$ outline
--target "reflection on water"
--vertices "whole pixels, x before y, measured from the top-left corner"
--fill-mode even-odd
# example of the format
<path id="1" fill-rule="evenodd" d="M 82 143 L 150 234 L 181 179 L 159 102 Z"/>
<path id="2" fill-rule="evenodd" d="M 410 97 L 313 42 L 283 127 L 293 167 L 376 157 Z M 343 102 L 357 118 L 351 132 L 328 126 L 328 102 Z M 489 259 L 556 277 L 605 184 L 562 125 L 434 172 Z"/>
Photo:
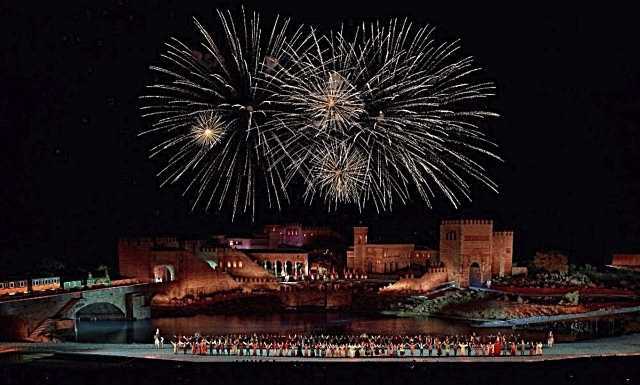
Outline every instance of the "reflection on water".
<path id="1" fill-rule="evenodd" d="M 157 327 L 166 338 L 176 334 L 192 335 L 196 332 L 203 334 L 258 333 L 277 333 L 326 331 L 359 334 L 363 333 L 400 334 L 405 333 L 410 334 L 425 333 L 440 334 L 461 334 L 470 332 L 471 328 L 466 323 L 437 319 L 383 318 L 374 318 L 349 314 L 333 313 L 289 313 L 285 314 L 251 315 L 199 315 L 191 317 L 158 318 L 150 320 L 130 321 L 80 321 L 77 325 L 77 342 L 133 343 L 150 343 Z"/>

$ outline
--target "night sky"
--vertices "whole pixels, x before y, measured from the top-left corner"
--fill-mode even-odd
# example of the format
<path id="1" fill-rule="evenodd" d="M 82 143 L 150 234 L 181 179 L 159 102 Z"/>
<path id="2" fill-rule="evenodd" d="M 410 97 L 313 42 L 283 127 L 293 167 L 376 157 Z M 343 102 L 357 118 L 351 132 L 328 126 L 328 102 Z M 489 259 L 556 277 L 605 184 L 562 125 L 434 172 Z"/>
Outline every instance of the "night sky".
<path id="1" fill-rule="evenodd" d="M 437 222 L 444 217 L 478 217 L 495 219 L 497 229 L 515 229 L 515 259 L 530 258 L 538 249 L 559 249 L 578 262 L 605 263 L 613 252 L 640 251 L 640 165 L 640 52 L 637 39 L 640 32 L 633 10 L 533 8 L 468 8 L 456 2 L 373 1 L 259 1 L 244 2 L 271 18 L 277 11 L 307 25 L 336 25 L 342 20 L 369 20 L 375 17 L 404 16 L 437 26 L 439 39 L 461 38 L 464 54 L 473 55 L 485 70 L 483 76 L 497 83 L 496 109 L 502 116 L 489 128 L 506 162 L 485 163 L 501 187 L 497 196 L 476 184 L 472 203 L 455 212 L 444 199 L 436 200 L 432 211 L 416 203 L 381 216 L 369 211 L 359 214 L 351 209 L 329 215 L 320 207 L 306 207 L 298 201 L 280 213 L 258 212 L 255 224 L 291 221 L 332 225 L 348 233 L 350 226 L 359 222 L 370 225 L 372 236 L 392 240 L 411 239 L 437 248 Z M 182 198 L 180 187 L 159 188 L 159 164 L 148 159 L 149 139 L 136 136 L 149 123 L 140 119 L 138 97 L 151 79 L 149 65 L 158 64 L 163 41 L 172 36 L 195 42 L 192 15 L 211 27 L 215 6 L 233 6 L 233 2 L 159 2 L 132 1 L 71 3 L 67 2 L 10 2 L 0 6 L 0 45 L 0 125 L 3 151 L 0 160 L 0 257 L 6 268 L 20 268 L 47 256 L 86 266 L 115 262 L 117 237 L 140 234 L 201 234 L 247 230 L 252 224 L 247 217 L 230 224 L 230 211 L 205 213 L 200 206 L 192 213 L 189 198 Z"/>

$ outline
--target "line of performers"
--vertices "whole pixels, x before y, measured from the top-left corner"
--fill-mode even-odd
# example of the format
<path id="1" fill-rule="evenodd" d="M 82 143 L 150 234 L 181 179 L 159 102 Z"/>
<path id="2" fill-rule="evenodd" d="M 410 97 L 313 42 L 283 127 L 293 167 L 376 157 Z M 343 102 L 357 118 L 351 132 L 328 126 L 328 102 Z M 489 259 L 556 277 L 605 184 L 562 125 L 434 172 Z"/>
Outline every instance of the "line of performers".
<path id="1" fill-rule="evenodd" d="M 499 334 L 490 336 L 479 336 L 475 334 L 467 336 L 396 335 L 364 334 L 360 335 L 326 334 L 237 334 L 206 336 L 197 333 L 192 336 L 173 336 L 171 342 L 174 354 L 180 353 L 198 355 L 225 356 L 297 357 L 355 358 L 360 357 L 400 357 L 487 356 L 542 355 L 545 347 L 541 341 L 526 341 L 518 335 Z M 549 331 L 546 348 L 552 348 L 554 341 L 553 334 Z M 157 332 L 155 341 L 161 338 Z"/>

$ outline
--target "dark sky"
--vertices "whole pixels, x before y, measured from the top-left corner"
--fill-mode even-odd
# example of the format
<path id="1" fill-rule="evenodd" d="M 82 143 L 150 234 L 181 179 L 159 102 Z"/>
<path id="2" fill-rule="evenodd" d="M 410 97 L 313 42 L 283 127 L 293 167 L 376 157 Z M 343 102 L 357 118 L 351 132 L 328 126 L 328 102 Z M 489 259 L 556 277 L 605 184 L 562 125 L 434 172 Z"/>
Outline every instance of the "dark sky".
<path id="1" fill-rule="evenodd" d="M 530 257 L 536 250 L 554 248 L 566 252 L 576 261 L 603 263 L 616 251 L 640 251 L 640 163 L 640 53 L 637 40 L 640 32 L 633 9 L 566 9 L 538 7 L 466 7 L 458 2 L 362 1 L 258 1 L 244 2 L 269 17 L 278 12 L 305 24 L 328 25 L 343 20 L 408 15 L 417 21 L 438 26 L 438 38 L 462 38 L 464 53 L 475 56 L 488 77 L 497 83 L 496 109 L 503 116 L 491 126 L 491 133 L 500 146 L 505 163 L 487 163 L 501 188 L 500 195 L 491 194 L 476 185 L 472 203 L 455 212 L 441 199 L 431 211 L 415 203 L 380 217 L 371 211 L 359 215 L 347 209 L 338 216 L 297 204 L 279 214 L 258 212 L 257 223 L 292 220 L 334 225 L 344 229 L 359 221 L 370 225 L 372 234 L 395 239 L 408 235 L 432 246 L 437 234 L 436 224 L 441 217 L 475 216 L 494 219 L 499 229 L 515 229 L 516 258 Z M 232 2 L 156 2 L 134 1 L 102 2 L 11 2 L 0 5 L 0 45 L 0 130 L 2 137 L 0 168 L 0 256 L 5 265 L 32 263 L 42 257 L 56 257 L 72 263 L 114 263 L 118 236 L 145 233 L 206 233 L 240 229 L 251 224 L 246 218 L 230 224 L 230 212 L 191 212 L 189 199 L 182 198 L 178 188 L 161 188 L 155 175 L 160 166 L 147 159 L 149 142 L 136 136 L 146 125 L 139 116 L 137 98 L 151 77 L 147 66 L 157 64 L 163 41 L 172 36 L 194 39 L 191 15 L 211 26 L 215 6 L 229 6 Z"/>

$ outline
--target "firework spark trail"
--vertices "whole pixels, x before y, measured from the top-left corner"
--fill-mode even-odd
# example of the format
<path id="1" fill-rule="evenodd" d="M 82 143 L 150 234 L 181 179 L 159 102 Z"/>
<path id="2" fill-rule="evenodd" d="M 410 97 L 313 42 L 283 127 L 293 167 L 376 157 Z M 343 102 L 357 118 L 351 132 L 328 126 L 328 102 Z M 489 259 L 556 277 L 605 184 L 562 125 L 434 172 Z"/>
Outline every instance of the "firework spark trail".
<path id="1" fill-rule="evenodd" d="M 350 204 L 357 195 L 359 208 L 371 204 L 379 211 L 391 210 L 395 204 L 406 204 L 416 193 L 430 208 L 432 198 L 441 193 L 456 207 L 461 204 L 461 198 L 470 200 L 471 184 L 464 179 L 470 177 L 496 191 L 497 187 L 486 174 L 486 170 L 471 157 L 476 153 L 499 159 L 494 153 L 495 145 L 486 138 L 480 126 L 481 122 L 497 115 L 477 106 L 494 94 L 493 83 L 473 81 L 473 74 L 479 70 L 468 57 L 458 58 L 459 42 L 437 44 L 433 37 L 433 27 L 416 28 L 406 20 L 392 19 L 386 26 L 379 23 L 364 24 L 353 33 L 351 39 L 343 29 L 324 36 L 317 36 L 315 30 L 310 30 L 312 47 L 300 52 L 290 52 L 295 64 L 282 79 L 273 103 L 292 107 L 275 112 L 277 119 L 288 128 L 290 136 L 286 141 L 286 155 L 295 159 L 290 163 L 288 180 L 294 174 L 301 174 L 305 180 L 318 181 L 318 155 L 306 150 L 310 143 L 316 143 L 312 147 L 326 152 L 326 142 L 343 144 L 329 147 L 339 152 L 345 148 L 366 158 L 366 170 L 356 188 L 362 191 L 346 194 L 335 184 L 323 184 L 321 196 L 326 202 Z M 307 186 L 307 196 L 312 198 L 314 189 Z M 285 151 L 276 147 L 274 151 Z"/>
<path id="2" fill-rule="evenodd" d="M 143 97 L 143 115 L 153 121 L 153 126 L 142 134 L 153 133 L 166 138 L 150 152 L 152 157 L 167 155 L 167 165 L 158 173 L 163 179 L 162 185 L 187 180 L 185 194 L 191 191 L 195 193 L 194 207 L 200 202 L 205 202 L 206 208 L 214 206 L 220 209 L 227 204 L 231 204 L 233 213 L 250 211 L 255 217 L 256 187 L 259 183 L 266 192 L 268 204 L 279 209 L 283 201 L 288 200 L 283 172 L 280 165 L 273 163 L 269 156 L 271 143 L 279 143 L 277 130 L 280 126 L 273 126 L 268 118 L 270 106 L 264 103 L 268 94 L 268 84 L 262 84 L 258 74 L 271 72 L 278 69 L 280 59 L 285 57 L 284 47 L 293 48 L 302 41 L 300 27 L 291 27 L 288 19 L 277 18 L 265 34 L 258 13 L 246 14 L 244 8 L 236 19 L 230 12 L 217 11 L 218 22 L 215 34 L 211 34 L 194 18 L 194 23 L 203 39 L 198 51 L 173 37 L 166 45 L 166 50 L 162 55 L 163 65 L 150 67 L 162 78 L 159 83 L 148 86 L 149 94 Z"/>

